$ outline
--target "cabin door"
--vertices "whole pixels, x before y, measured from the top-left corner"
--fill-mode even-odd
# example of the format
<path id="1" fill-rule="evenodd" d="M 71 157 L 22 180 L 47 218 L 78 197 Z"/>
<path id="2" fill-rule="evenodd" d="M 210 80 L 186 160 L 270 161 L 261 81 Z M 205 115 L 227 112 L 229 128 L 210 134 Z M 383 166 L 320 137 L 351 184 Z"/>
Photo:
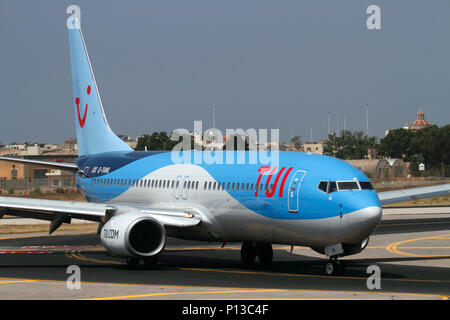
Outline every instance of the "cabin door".
<path id="1" fill-rule="evenodd" d="M 298 170 L 294 175 L 291 180 L 289 187 L 288 200 L 288 208 L 289 212 L 295 213 L 299 211 L 299 194 L 301 183 L 306 173 L 306 171 L 302 170 Z"/>

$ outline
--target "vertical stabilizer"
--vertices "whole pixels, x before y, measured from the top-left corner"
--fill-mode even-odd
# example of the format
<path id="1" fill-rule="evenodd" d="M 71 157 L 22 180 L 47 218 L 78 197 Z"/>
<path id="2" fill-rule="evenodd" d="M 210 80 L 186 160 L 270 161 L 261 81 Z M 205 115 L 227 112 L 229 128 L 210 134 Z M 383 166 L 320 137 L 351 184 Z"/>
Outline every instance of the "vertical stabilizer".
<path id="1" fill-rule="evenodd" d="M 113 133 L 107 121 L 94 75 L 78 19 L 74 16 L 69 23 L 68 31 L 69 35 L 70 55 L 74 98 L 73 103 L 75 114 L 75 122 L 79 156 L 87 155 L 104 152 L 117 151 L 133 151 L 128 145 Z"/>

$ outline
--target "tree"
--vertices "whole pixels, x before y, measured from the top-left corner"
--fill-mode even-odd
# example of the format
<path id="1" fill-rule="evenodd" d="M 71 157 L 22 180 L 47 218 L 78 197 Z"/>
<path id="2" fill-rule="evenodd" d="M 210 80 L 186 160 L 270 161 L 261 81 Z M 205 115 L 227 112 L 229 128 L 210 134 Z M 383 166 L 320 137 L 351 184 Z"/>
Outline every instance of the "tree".
<path id="1" fill-rule="evenodd" d="M 292 147 L 296 150 L 301 150 L 302 148 L 302 144 L 303 144 L 300 136 L 294 136 L 291 140 L 291 149 Z"/>
<path id="2" fill-rule="evenodd" d="M 377 153 L 384 157 L 395 158 L 399 158 L 404 160 L 409 161 L 413 153 L 411 147 L 411 142 L 414 134 L 412 131 L 401 128 L 399 129 L 391 130 L 388 135 L 384 138 L 380 139 L 380 143 L 377 147 Z"/>
<path id="3" fill-rule="evenodd" d="M 377 148 L 377 153 L 385 157 L 400 158 L 406 161 L 410 162 L 410 172 L 414 175 L 419 175 L 418 165 L 421 163 L 425 164 L 426 171 L 430 174 L 446 176 L 450 174 L 449 170 L 450 156 L 450 124 L 439 128 L 437 125 L 431 125 L 416 131 L 401 129 L 391 130 L 389 134 L 384 138 L 380 140 L 380 143 Z"/>
<path id="4" fill-rule="evenodd" d="M 145 150 L 147 147 L 147 150 L 156 150 L 171 151 L 176 144 L 178 144 L 178 141 L 174 141 L 170 139 L 170 138 L 164 130 L 163 132 L 155 132 L 151 135 L 146 134 L 138 138 L 136 150 Z"/>
<path id="5" fill-rule="evenodd" d="M 413 153 L 421 158 L 426 166 L 427 171 L 437 175 L 446 175 L 447 167 L 450 160 L 450 125 L 447 125 L 440 128 L 435 125 L 430 125 L 415 132 L 411 140 L 411 151 Z"/>
<path id="6" fill-rule="evenodd" d="M 367 157 L 368 152 L 369 148 L 374 148 L 376 144 L 377 137 L 368 137 L 364 135 L 362 131 L 358 131 L 352 132 L 349 130 L 342 130 L 340 136 L 338 136 L 334 133 L 330 134 L 326 143 L 324 147 L 324 154 L 330 155 L 342 159 L 363 159 Z"/>

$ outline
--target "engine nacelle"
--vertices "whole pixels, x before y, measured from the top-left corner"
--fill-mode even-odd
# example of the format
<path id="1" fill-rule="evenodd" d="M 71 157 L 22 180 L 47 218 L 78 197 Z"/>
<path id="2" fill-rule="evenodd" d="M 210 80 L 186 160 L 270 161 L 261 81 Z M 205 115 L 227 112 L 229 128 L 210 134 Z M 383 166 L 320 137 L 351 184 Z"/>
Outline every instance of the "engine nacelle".
<path id="1" fill-rule="evenodd" d="M 164 226 L 153 217 L 143 213 L 137 212 L 130 212 L 115 216 L 108 220 L 101 230 L 100 239 L 107 250 L 114 256 L 129 257 L 138 257 L 143 258 L 157 255 L 164 249 L 166 241 L 166 232 Z"/>

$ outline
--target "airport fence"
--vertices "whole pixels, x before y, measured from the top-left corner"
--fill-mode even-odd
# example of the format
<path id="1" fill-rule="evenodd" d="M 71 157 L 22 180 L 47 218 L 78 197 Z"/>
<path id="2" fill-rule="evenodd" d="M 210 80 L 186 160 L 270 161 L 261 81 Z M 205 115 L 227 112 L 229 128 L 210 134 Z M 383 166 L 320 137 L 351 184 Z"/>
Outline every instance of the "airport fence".
<path id="1" fill-rule="evenodd" d="M 48 178 L 46 179 L 0 179 L 0 189 L 7 190 L 33 190 L 37 189 L 44 190 L 49 190 L 61 188 L 76 188 L 76 178 Z"/>

